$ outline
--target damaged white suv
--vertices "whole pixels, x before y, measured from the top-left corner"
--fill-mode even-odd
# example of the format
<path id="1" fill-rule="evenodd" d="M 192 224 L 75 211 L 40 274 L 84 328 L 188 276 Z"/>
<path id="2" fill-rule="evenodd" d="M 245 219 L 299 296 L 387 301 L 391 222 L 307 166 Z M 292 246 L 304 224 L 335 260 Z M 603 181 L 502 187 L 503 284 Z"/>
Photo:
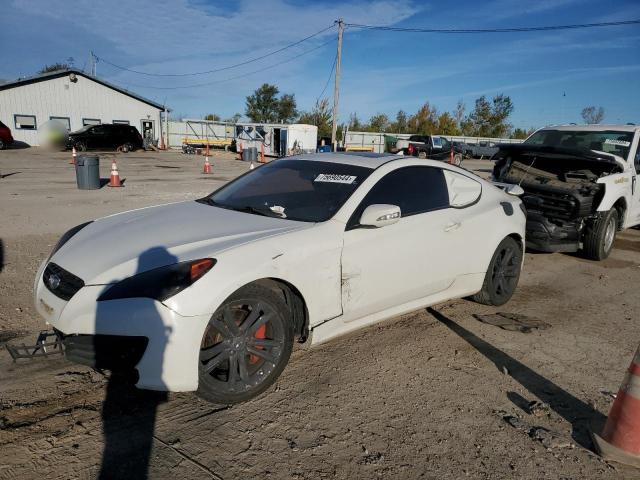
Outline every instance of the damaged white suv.
<path id="1" fill-rule="evenodd" d="M 502 145 L 495 157 L 494 180 L 518 184 L 526 191 L 522 198 L 527 211 L 526 244 L 532 249 L 549 252 L 573 252 L 581 250 L 588 259 L 601 260 L 608 257 L 613 247 L 616 232 L 640 224 L 640 191 L 637 181 L 640 170 L 640 155 L 638 151 L 640 127 L 632 124 L 622 125 L 568 125 L 547 127 L 537 131 L 519 145 Z"/>

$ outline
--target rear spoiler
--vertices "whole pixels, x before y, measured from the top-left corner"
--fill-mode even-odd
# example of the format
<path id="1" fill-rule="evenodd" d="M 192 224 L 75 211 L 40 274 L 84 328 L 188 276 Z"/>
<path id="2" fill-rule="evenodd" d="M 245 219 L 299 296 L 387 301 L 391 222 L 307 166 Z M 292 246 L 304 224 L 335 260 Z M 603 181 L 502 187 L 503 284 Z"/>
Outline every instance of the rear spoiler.
<path id="1" fill-rule="evenodd" d="M 500 182 L 493 181 L 492 184 L 504 191 L 508 194 L 516 196 L 519 196 L 525 193 L 520 185 Z"/>

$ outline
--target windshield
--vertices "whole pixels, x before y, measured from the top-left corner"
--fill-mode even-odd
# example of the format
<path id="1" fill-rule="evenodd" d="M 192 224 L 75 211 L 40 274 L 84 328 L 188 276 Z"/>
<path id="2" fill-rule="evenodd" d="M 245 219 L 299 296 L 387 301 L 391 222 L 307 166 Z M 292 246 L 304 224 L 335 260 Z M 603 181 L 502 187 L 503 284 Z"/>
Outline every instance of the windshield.
<path id="1" fill-rule="evenodd" d="M 628 132 L 611 130 L 593 131 L 546 130 L 540 130 L 525 140 L 524 144 L 533 145 L 591 150 L 604 152 L 616 155 L 626 159 L 628 156 L 633 137 L 633 132 Z"/>
<path id="2" fill-rule="evenodd" d="M 373 170 L 369 168 L 321 161 L 292 160 L 272 161 L 240 177 L 203 199 L 207 203 L 216 206 L 258 215 L 264 215 L 306 222 L 321 222 L 330 219 L 364 180 L 368 177 Z"/>
<path id="3" fill-rule="evenodd" d="M 88 130 L 94 126 L 95 125 L 87 125 L 83 127 L 76 131 L 72 132 L 72 134 L 77 134 L 86 132 Z"/>

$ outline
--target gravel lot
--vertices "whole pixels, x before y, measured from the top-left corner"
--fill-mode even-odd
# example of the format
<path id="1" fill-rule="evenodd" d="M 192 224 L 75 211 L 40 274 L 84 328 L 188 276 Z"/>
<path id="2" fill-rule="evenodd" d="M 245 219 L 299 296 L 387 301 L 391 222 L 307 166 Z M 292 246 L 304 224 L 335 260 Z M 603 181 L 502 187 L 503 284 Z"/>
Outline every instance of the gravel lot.
<path id="1" fill-rule="evenodd" d="M 0 478 L 95 478 L 102 467 L 105 477 L 134 478 L 148 467 L 149 478 L 356 478 L 495 479 L 499 478 L 630 479 L 640 476 L 637 470 L 604 462 L 592 452 L 587 427 L 603 421 L 638 342 L 639 296 L 634 293 L 640 281 L 640 231 L 634 229 L 620 234 L 611 258 L 597 264 L 574 255 L 527 253 L 520 286 L 512 302 L 498 309 L 459 300 L 395 319 L 312 349 L 297 348 L 279 382 L 256 400 L 228 409 L 210 405 L 189 394 L 161 394 L 131 390 L 98 374 L 55 357 L 13 364 L 6 350 L 0 350 Z M 201 175 L 203 158 L 175 153 L 140 152 L 116 156 L 125 188 L 77 191 L 69 153 L 52 153 L 33 149 L 0 151 L 0 237 L 5 255 L 0 276 L 0 343 L 31 342 L 44 326 L 32 306 L 32 285 L 36 269 L 62 233 L 74 225 L 99 216 L 155 204 L 197 198 L 247 170 L 247 165 L 221 152 L 213 156 L 214 175 Z M 472 315 L 498 311 L 525 315 L 551 324 L 547 329 L 524 333 L 504 330 L 478 321 Z M 492 165 L 487 160 L 465 162 L 466 167 L 487 175 Z M 113 154 L 101 154 L 101 175 L 107 179 Z M 530 409 L 532 400 L 549 405 Z"/>

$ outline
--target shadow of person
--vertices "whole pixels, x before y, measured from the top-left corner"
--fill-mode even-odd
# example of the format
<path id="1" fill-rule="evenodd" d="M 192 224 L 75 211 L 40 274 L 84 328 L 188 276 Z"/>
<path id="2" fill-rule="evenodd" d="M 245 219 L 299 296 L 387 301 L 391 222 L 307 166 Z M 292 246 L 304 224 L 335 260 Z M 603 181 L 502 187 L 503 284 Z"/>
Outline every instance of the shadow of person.
<path id="1" fill-rule="evenodd" d="M 94 336 L 95 364 L 98 370 L 110 370 L 102 410 L 104 447 L 98 479 L 147 479 L 158 406 L 167 401 L 167 393 L 163 391 L 139 390 L 134 385 L 139 376 L 134 366 L 144 363 L 145 377 L 152 378 L 153 388 L 160 390 L 165 386 L 162 380 L 162 364 L 169 333 L 152 299 L 144 298 L 132 298 L 125 301 L 137 303 L 141 308 L 136 308 L 135 317 L 123 318 L 122 304 L 119 300 L 97 302 L 96 319 L 96 332 L 116 332 L 120 335 L 98 335 Z M 136 274 L 177 262 L 177 258 L 162 247 L 153 247 L 139 255 Z"/>
<path id="2" fill-rule="evenodd" d="M 592 445 L 589 434 L 589 424 L 602 424 L 606 420 L 605 416 L 590 405 L 579 399 L 551 381 L 453 321 L 433 308 L 428 308 L 427 311 L 444 325 L 467 342 L 494 364 L 500 372 L 505 366 L 510 376 L 543 402 L 547 403 L 552 410 L 572 425 L 572 438 L 584 448 L 591 449 Z M 516 401 L 511 395 L 510 398 L 518 407 L 522 408 L 523 400 Z"/>

